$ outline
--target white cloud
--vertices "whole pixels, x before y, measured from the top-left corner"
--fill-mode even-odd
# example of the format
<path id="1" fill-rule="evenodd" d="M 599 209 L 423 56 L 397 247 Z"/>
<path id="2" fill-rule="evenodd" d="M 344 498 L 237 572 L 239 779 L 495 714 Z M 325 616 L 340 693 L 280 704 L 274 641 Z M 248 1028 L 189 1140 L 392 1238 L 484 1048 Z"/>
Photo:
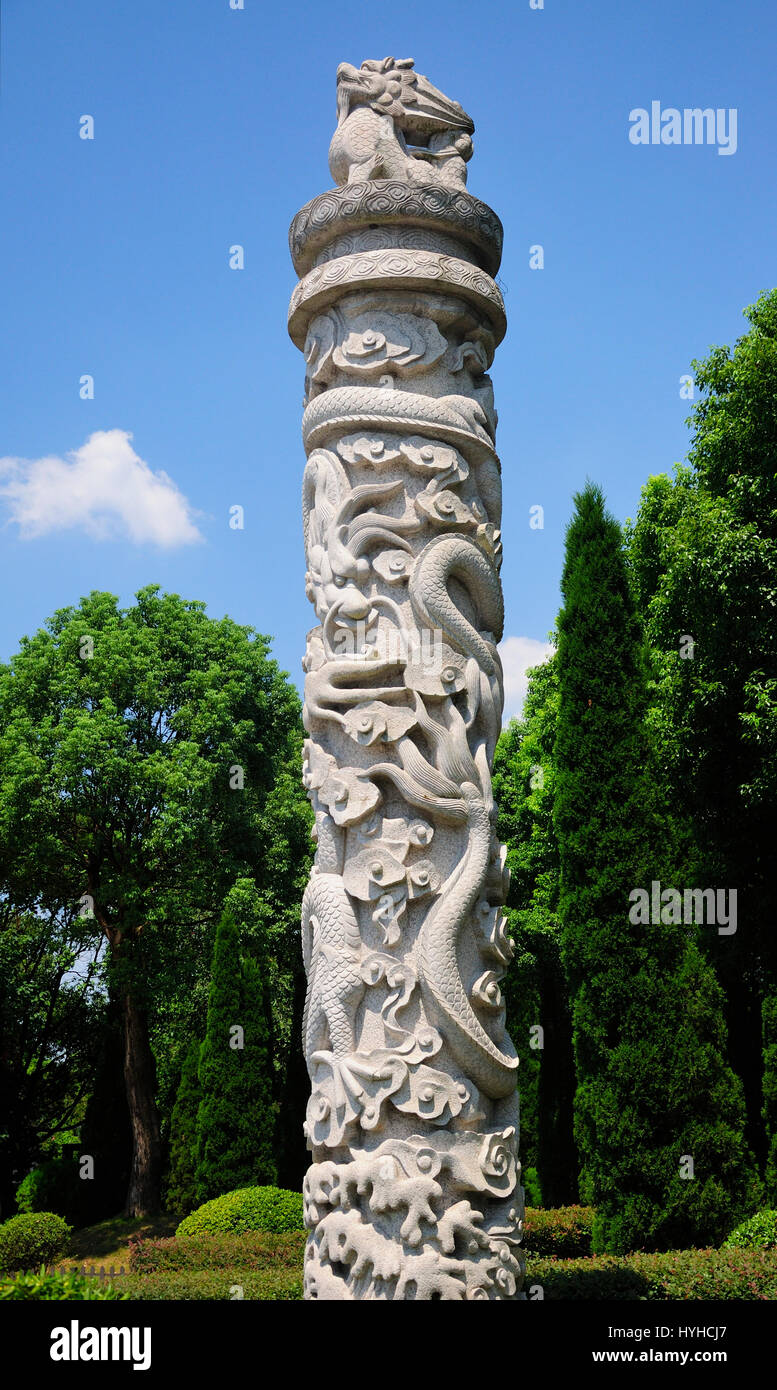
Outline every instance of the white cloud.
<path id="1" fill-rule="evenodd" d="M 69 453 L 65 459 L 53 455 L 35 460 L 0 458 L 0 496 L 7 499 L 11 520 L 17 523 L 21 539 L 33 539 L 58 531 L 75 529 L 98 539 L 128 538 L 135 543 L 151 543 L 166 549 L 203 540 L 193 519 L 194 513 L 187 499 L 164 471 L 154 472 L 131 448 L 132 434 L 119 429 L 94 432 L 81 447 Z"/>
<path id="2" fill-rule="evenodd" d="M 542 664 L 553 651 L 553 647 L 549 643 L 525 636 L 508 636 L 498 645 L 504 673 L 505 699 L 504 721 L 520 716 L 528 687 L 527 669 Z"/>

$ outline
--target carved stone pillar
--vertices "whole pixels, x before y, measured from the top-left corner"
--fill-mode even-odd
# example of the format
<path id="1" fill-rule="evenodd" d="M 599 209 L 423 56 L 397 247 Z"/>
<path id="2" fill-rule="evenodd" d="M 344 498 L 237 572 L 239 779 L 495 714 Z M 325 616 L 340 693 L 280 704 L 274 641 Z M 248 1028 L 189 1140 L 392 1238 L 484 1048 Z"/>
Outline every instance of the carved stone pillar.
<path id="1" fill-rule="evenodd" d="M 518 1247 L 522 1210 L 517 1144 L 516 1054 L 505 1030 L 499 980 L 512 953 L 501 913 L 507 875 L 496 832 L 490 768 L 502 714 L 500 543 L 501 486 L 489 365 L 506 326 L 496 275 L 503 231 L 495 213 L 464 190 L 472 122 L 403 59 L 338 68 L 338 125 L 330 151 L 330 168 L 339 186 L 308 203 L 291 223 L 290 246 L 299 280 L 290 305 L 289 332 L 306 359 L 303 505 L 308 594 L 320 623 L 308 634 L 305 668 L 305 782 L 315 809 L 317 853 L 302 912 L 303 951 L 308 978 L 303 1040 L 312 1086 L 305 1131 L 313 1159 L 305 1181 L 307 1299 L 512 1299 L 522 1297 Z"/>

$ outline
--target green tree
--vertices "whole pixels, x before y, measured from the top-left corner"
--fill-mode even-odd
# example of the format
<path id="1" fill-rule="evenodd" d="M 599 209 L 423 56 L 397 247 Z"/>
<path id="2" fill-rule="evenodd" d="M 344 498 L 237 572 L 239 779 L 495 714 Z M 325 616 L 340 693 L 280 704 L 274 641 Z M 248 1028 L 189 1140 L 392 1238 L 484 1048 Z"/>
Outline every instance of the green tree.
<path id="1" fill-rule="evenodd" d="M 266 798 L 257 830 L 255 856 L 251 869 L 255 890 L 250 918 L 242 920 L 243 940 L 261 937 L 272 1012 L 273 1060 L 273 1097 L 279 1108 L 276 1130 L 276 1158 L 282 1185 L 299 1191 L 308 1160 L 302 1128 L 310 1085 L 301 1044 L 305 981 L 300 944 L 300 906 L 312 856 L 311 828 L 312 814 L 301 780 L 301 724 Z M 216 923 L 205 919 L 178 930 L 173 924 L 164 937 L 164 952 L 155 969 L 155 985 L 150 1016 L 151 1039 L 157 1067 L 158 1099 L 163 1138 L 172 1145 L 172 1114 L 181 1077 L 182 1064 L 191 1043 L 204 1037 Z"/>
<path id="2" fill-rule="evenodd" d="M 529 685 L 522 719 L 511 721 L 500 737 L 494 762 L 494 791 L 500 809 L 499 834 L 506 844 L 511 878 L 506 913 L 517 952 L 503 983 L 510 1030 L 521 1051 L 521 1148 L 524 1167 L 537 1166 L 545 1206 L 561 1206 L 577 1200 L 577 1155 L 574 1143 L 572 1109 L 575 1082 L 569 995 L 561 961 L 558 910 L 559 872 L 558 846 L 553 824 L 554 774 L 552 758 L 558 712 L 558 685 L 554 657 L 529 672 Z"/>
<path id="3" fill-rule="evenodd" d="M 777 911 L 777 879 L 773 871 L 775 807 L 777 803 L 777 293 L 774 289 L 745 311 L 751 328 L 733 347 L 715 347 L 704 361 L 692 363 L 700 397 L 688 422 L 693 431 L 687 466 L 677 468 L 675 478 L 653 477 L 644 489 L 636 524 L 627 531 L 634 590 L 657 661 L 656 725 L 673 800 L 687 818 L 691 833 L 687 883 L 722 887 L 737 894 L 737 932 L 729 936 L 709 932 L 706 944 L 726 993 L 731 1059 L 745 1086 L 748 1137 L 762 1165 L 768 1164 L 775 1201 L 777 1160 L 777 1051 L 771 1042 L 777 987 L 777 945 L 773 925 Z"/>
<path id="4" fill-rule="evenodd" d="M 673 883 L 673 835 L 647 719 L 649 684 L 645 645 L 629 587 L 620 527 L 606 512 L 601 489 L 589 484 L 575 499 L 575 513 L 568 530 L 558 631 L 559 712 L 553 759 L 555 775 L 554 822 L 559 846 L 562 955 L 571 991 L 576 1069 L 575 1130 L 582 1161 L 581 1195 L 596 1207 L 595 1248 L 612 1252 L 711 1243 L 721 1239 L 747 1204 L 752 1173 L 742 1134 L 744 1111 L 739 1083 L 727 1065 L 721 992 L 690 930 L 664 908 L 658 922 L 644 919 L 632 900 L 633 889 L 649 889 L 655 880 Z"/>
<path id="5" fill-rule="evenodd" d="M 310 1160 L 302 1129 L 311 1088 L 302 1043 L 302 1024 L 306 987 L 300 935 L 301 902 L 310 871 L 314 848 L 311 837 L 314 816 L 302 784 L 302 738 L 301 729 L 285 767 L 278 775 L 266 805 L 260 833 L 261 880 L 257 884 L 259 916 L 266 945 L 265 953 L 271 998 L 274 1051 L 274 1096 L 278 1107 L 275 1144 L 279 1183 L 290 1190 L 299 1191 Z"/>
<path id="6" fill-rule="evenodd" d="M 170 1127 L 170 1168 L 165 1193 L 165 1206 L 167 1210 L 182 1217 L 189 1214 L 198 1204 L 196 1180 L 196 1154 L 198 1109 L 202 1097 L 198 1074 L 201 1044 L 195 1040 L 190 1043 L 185 1055 Z"/>
<path id="7" fill-rule="evenodd" d="M 273 1153 L 275 1114 L 272 1095 L 271 1012 L 267 983 L 265 954 L 248 932 L 241 931 L 238 922 L 257 924 L 256 890 L 248 880 L 241 880 L 229 897 L 216 933 L 205 1039 L 200 1052 L 198 1073 L 201 1094 L 196 1127 L 196 1176 L 197 1198 L 200 1203 L 239 1187 L 276 1183 L 277 1173 Z M 241 946 L 251 948 L 256 954 L 241 953 Z"/>
<path id="8" fill-rule="evenodd" d="M 268 640 L 229 619 L 208 619 L 202 605 L 150 587 L 139 592 L 135 606 L 122 610 L 111 594 L 93 593 L 77 607 L 59 610 L 0 673 L 0 890 L 19 911 L 61 914 L 84 904 L 93 914 L 93 933 L 107 940 L 110 987 L 122 1010 L 126 1087 L 133 1133 L 133 1159 L 126 1205 L 127 1214 L 144 1215 L 158 1207 L 161 1141 L 149 1023 L 159 973 L 174 951 L 185 950 L 186 933 L 217 919 L 228 890 L 240 875 L 255 869 L 261 817 L 276 771 L 285 764 L 300 724 L 299 697 L 268 655 Z"/>
<path id="9" fill-rule="evenodd" d="M 72 906 L 60 912 L 37 913 L 20 910 L 7 899 L 0 899 L 0 1153 L 0 1211 L 8 1217 L 18 1182 L 45 1156 L 56 1156 L 58 1136 L 78 1128 L 94 1079 L 105 1022 L 105 1000 L 100 985 L 99 961 L 91 929 Z"/>

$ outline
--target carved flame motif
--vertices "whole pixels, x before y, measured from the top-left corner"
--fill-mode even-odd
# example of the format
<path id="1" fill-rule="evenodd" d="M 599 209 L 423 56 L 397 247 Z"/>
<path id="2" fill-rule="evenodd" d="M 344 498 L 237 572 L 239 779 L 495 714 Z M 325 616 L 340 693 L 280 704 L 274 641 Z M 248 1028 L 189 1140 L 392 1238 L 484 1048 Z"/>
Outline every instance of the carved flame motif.
<path id="1" fill-rule="evenodd" d="M 418 249 L 400 237 L 404 186 L 462 181 L 470 118 L 413 70 L 412 61 L 389 59 L 338 71 L 339 122 L 331 163 L 339 182 L 390 178 L 399 252 L 391 248 L 391 218 L 383 215 L 380 247 L 345 188 L 331 194 L 331 237 L 319 208 L 312 268 L 292 302 L 293 333 L 307 362 L 303 507 L 308 593 L 319 621 L 306 652 L 304 778 L 316 816 L 317 859 L 303 902 L 302 939 L 308 982 L 303 1038 L 312 1088 L 305 1129 L 313 1161 L 304 1185 L 307 1223 L 306 1297 L 323 1299 L 520 1298 L 521 1193 L 517 1157 L 516 1055 L 506 1031 L 499 981 L 512 952 L 500 911 L 507 887 L 503 851 L 496 838 L 490 768 L 502 714 L 499 464 L 493 446 L 496 420 L 487 370 L 503 328 L 501 298 L 470 246 L 474 200 L 459 192 L 460 229 L 446 195 L 442 231 L 417 229 Z M 437 235 L 458 243 L 455 255 L 429 257 Z M 346 245 L 347 274 L 340 274 L 337 245 Z"/>

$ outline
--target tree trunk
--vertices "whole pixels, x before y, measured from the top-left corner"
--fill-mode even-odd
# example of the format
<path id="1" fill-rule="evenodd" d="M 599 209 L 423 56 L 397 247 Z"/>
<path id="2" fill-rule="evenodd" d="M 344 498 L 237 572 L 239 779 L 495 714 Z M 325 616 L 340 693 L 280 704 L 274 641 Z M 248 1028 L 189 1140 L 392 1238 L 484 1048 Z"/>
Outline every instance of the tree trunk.
<path id="1" fill-rule="evenodd" d="M 160 1204 L 161 1145 L 159 1119 L 155 1099 L 155 1064 L 149 1041 L 147 1017 L 134 1000 L 130 990 L 123 995 L 124 1069 L 126 1091 L 133 1137 L 133 1151 L 125 1213 L 129 1217 L 145 1217 L 158 1212 Z"/>

